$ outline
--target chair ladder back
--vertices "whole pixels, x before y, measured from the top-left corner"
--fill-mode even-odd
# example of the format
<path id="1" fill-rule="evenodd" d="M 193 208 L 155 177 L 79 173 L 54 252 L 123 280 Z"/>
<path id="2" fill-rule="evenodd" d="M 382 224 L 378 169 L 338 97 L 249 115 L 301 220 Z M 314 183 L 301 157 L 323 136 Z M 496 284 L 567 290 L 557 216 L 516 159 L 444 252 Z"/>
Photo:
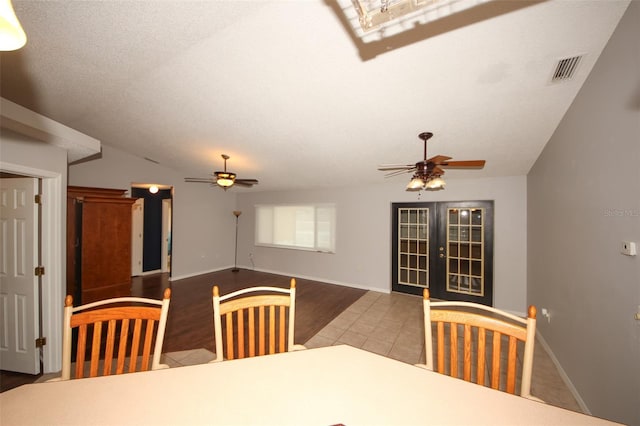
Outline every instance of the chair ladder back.
<path id="1" fill-rule="evenodd" d="M 224 359 L 217 353 L 224 354 L 224 358 L 229 360 L 285 352 L 292 349 L 293 343 L 293 316 L 295 312 L 295 280 L 292 279 L 292 287 L 288 289 L 265 287 L 256 287 L 237 291 L 221 297 L 217 286 L 213 286 L 214 327 L 216 354 L 215 362 Z M 246 293 L 272 291 L 272 290 L 289 294 L 265 294 L 237 297 Z M 224 322 L 224 338 L 222 322 Z"/>
<path id="2" fill-rule="evenodd" d="M 99 373 L 98 372 L 100 356 L 100 347 L 102 339 L 101 337 L 102 333 L 102 321 L 98 321 L 93 324 L 93 336 L 91 350 L 90 368 L 89 377 L 97 377 Z"/>
<path id="3" fill-rule="evenodd" d="M 106 342 L 104 365 L 104 375 L 110 374 L 112 363 L 114 344 L 116 338 L 115 334 L 116 330 L 116 321 L 111 319 L 108 323 L 108 326 Z"/>
<path id="4" fill-rule="evenodd" d="M 225 358 L 230 359 L 239 359 L 259 355 L 272 354 L 287 351 L 286 341 L 287 337 L 286 325 L 287 327 L 286 315 L 287 307 L 282 305 L 261 305 L 256 307 L 250 307 L 233 311 L 229 311 L 224 314 L 225 326 Z M 256 336 L 258 352 L 256 352 Z M 258 320 L 256 324 L 256 309 Z"/>
<path id="5" fill-rule="evenodd" d="M 255 328 L 253 325 L 255 325 L 255 309 L 249 309 L 248 320 L 248 324 L 254 324 L 248 328 L 249 344 L 249 356 L 252 357 L 256 356 L 255 333 Z"/>
<path id="6" fill-rule="evenodd" d="M 227 347 L 227 351 L 226 355 L 227 359 L 234 359 L 233 331 L 233 312 L 228 312 L 230 313 L 225 314 L 226 320 L 226 327 Z"/>
<path id="7" fill-rule="evenodd" d="M 517 339 L 511 335 L 509 338 L 508 356 L 507 359 L 508 360 L 507 371 L 507 385 L 506 383 L 508 393 L 515 394 L 516 382 L 516 372 L 517 350 Z"/>
<path id="8" fill-rule="evenodd" d="M 87 326 L 88 325 L 84 324 L 78 327 L 78 335 L 77 352 L 76 359 L 75 378 L 82 378 L 84 375 L 84 361 L 86 350 L 86 344 Z"/>
<path id="9" fill-rule="evenodd" d="M 492 338 L 492 364 L 490 388 L 497 389 L 499 388 L 500 374 L 500 363 L 501 333 L 497 332 L 494 332 Z"/>
<path id="10" fill-rule="evenodd" d="M 444 341 L 444 322 L 437 322 L 437 360 L 438 364 L 437 371 L 444 374 L 445 373 L 444 364 L 444 354 L 445 356 L 444 349 L 445 348 Z"/>
<path id="11" fill-rule="evenodd" d="M 450 334 L 450 375 L 454 377 L 458 377 L 458 347 L 457 324 L 451 323 L 449 328 Z"/>
<path id="12" fill-rule="evenodd" d="M 123 319 L 121 323 L 120 337 L 119 340 L 117 360 L 116 369 L 116 374 L 124 374 L 125 361 L 126 359 L 127 337 L 130 323 L 129 319 Z"/>
<path id="13" fill-rule="evenodd" d="M 265 306 L 262 305 L 258 307 L 259 313 L 259 326 L 258 330 L 259 346 L 259 351 L 258 355 L 265 355 L 266 346 L 265 341 Z"/>
<path id="14" fill-rule="evenodd" d="M 285 314 L 285 307 L 281 306 L 279 309 L 279 334 L 278 332 L 279 340 L 278 342 L 279 346 L 279 352 L 286 352 L 285 339 L 286 334 L 285 329 L 285 321 L 286 323 Z"/>
<path id="15" fill-rule="evenodd" d="M 485 356 L 486 348 L 486 328 L 478 328 L 478 337 L 477 360 L 477 372 L 476 383 L 484 386 L 485 374 L 485 364 L 486 360 Z"/>
<path id="16" fill-rule="evenodd" d="M 72 296 L 67 296 L 65 306 L 62 380 L 71 379 L 71 349 L 72 343 L 71 330 L 77 329 L 77 340 L 75 374 L 74 378 L 85 378 L 86 353 L 90 350 L 88 377 L 92 377 L 161 368 L 160 359 L 171 291 L 166 288 L 162 301 L 142 298 L 128 297 L 103 300 L 74 308 Z M 134 302 L 136 306 L 121 306 L 122 303 Z M 89 336 L 91 336 L 91 348 L 87 347 Z M 119 305 L 112 307 L 101 307 L 115 304 Z M 145 304 L 154 306 L 139 306 Z M 113 371 L 115 357 L 115 372 Z M 131 325 L 133 329 L 130 333 Z"/>
<path id="17" fill-rule="evenodd" d="M 515 394 L 518 374 L 518 346 L 520 341 L 524 346 L 524 352 L 521 373 L 520 396 L 529 396 L 535 334 L 535 306 L 530 306 L 526 320 L 508 313 L 505 320 L 498 317 L 501 312 L 493 308 L 459 302 L 429 302 L 428 290 L 424 290 L 425 339 L 427 343 L 426 360 L 426 367 L 437 372 Z M 431 324 L 435 324 L 436 364 L 434 369 L 431 329 Z M 460 310 L 460 306 L 482 311 L 487 309 L 486 315 Z M 486 368 L 490 368 L 490 377 L 486 377 Z M 459 366 L 461 362 L 462 368 L 461 372 Z"/>
<path id="18" fill-rule="evenodd" d="M 464 348 L 463 371 L 463 377 L 465 381 L 471 381 L 471 368 L 472 362 L 471 339 L 471 326 L 465 323 L 464 328 Z"/>

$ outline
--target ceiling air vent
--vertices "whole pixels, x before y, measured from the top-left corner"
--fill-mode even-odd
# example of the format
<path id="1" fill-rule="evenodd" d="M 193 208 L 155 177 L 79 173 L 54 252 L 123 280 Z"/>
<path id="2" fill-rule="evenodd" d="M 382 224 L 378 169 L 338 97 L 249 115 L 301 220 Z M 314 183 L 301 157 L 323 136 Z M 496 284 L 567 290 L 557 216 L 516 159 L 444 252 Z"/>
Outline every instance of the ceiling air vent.
<path id="1" fill-rule="evenodd" d="M 582 57 L 583 56 L 574 56 L 576 57 L 565 58 L 558 61 L 557 65 L 552 78 L 552 82 L 558 82 L 563 81 L 569 79 L 573 77 Z"/>

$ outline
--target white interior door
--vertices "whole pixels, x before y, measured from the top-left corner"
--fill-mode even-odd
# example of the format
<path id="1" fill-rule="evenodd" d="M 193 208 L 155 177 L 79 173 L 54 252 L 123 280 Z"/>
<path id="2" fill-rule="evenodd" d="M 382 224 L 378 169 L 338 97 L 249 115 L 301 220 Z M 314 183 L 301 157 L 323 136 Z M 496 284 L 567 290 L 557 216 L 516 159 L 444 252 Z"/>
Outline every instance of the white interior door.
<path id="1" fill-rule="evenodd" d="M 144 198 L 138 198 L 132 206 L 132 267 L 131 265 L 132 272 L 132 276 L 137 276 L 142 275 L 143 270 L 143 266 L 142 262 L 143 258 L 143 246 L 144 224 Z"/>
<path id="2" fill-rule="evenodd" d="M 12 178 L 0 180 L 0 258 L 0 369 L 31 374 L 40 374 L 39 350 L 36 350 L 35 341 L 39 334 L 39 308 L 38 278 L 35 274 L 35 268 L 38 264 L 38 207 L 34 200 L 39 185 L 36 178 Z"/>

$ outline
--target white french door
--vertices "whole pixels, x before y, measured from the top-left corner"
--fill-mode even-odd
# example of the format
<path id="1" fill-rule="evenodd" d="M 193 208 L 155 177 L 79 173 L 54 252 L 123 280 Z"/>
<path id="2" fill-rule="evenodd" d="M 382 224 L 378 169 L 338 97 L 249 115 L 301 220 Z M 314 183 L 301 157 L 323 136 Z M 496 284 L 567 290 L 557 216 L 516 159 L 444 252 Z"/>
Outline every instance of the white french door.
<path id="1" fill-rule="evenodd" d="M 432 298 L 451 300 L 471 301 L 491 306 L 493 302 L 493 202 L 489 201 L 393 203 L 392 208 L 393 223 L 392 238 L 392 290 L 413 294 L 421 294 L 424 288 L 428 288 Z"/>

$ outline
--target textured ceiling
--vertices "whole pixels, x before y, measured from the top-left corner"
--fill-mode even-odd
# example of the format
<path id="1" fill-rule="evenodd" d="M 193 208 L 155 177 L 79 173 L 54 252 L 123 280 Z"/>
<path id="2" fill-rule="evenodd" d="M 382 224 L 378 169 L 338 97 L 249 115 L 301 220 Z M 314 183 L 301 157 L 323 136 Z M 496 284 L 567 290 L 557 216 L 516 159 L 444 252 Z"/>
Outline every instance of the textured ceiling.
<path id="1" fill-rule="evenodd" d="M 241 178 L 259 178 L 260 184 L 251 191 L 318 187 L 340 184 L 372 184 L 390 182 L 376 167 L 384 163 L 414 163 L 422 158 L 422 143 L 416 135 L 426 130 L 435 133 L 429 144 L 429 155 L 444 154 L 458 160 L 487 159 L 483 171 L 447 171 L 445 178 L 526 175 L 579 90 L 628 5 L 629 0 L 489 2 L 429 24 L 419 25 L 398 37 L 366 44 L 354 36 L 340 7 L 330 0 L 196 1 L 12 1 L 29 39 L 23 50 L 0 53 L 1 96 L 121 150 L 156 161 L 189 177 L 201 177 L 222 168 L 221 153 L 231 156 L 227 166 Z M 559 84 L 550 81 L 558 59 L 584 54 L 574 77 Z M 404 186 L 410 175 L 389 178 Z"/>

